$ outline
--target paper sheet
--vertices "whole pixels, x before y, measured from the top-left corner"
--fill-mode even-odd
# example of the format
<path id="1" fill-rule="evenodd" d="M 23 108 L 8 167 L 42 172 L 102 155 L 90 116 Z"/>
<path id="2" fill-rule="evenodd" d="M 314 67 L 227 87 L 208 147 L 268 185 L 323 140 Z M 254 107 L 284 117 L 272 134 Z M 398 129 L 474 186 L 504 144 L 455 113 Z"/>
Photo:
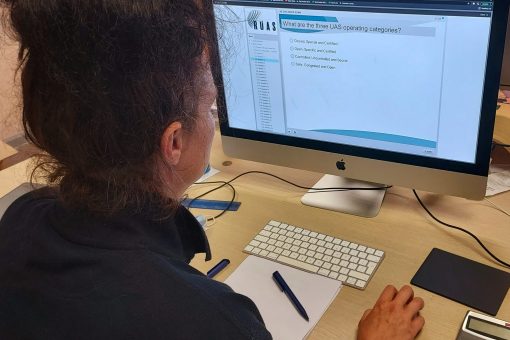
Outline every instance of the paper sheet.
<path id="1" fill-rule="evenodd" d="M 255 302 L 263 318 L 267 328 L 275 340 L 293 340 L 306 338 L 338 293 L 342 285 L 339 281 L 306 272 L 255 256 L 250 256 L 224 281 L 236 292 L 247 296 Z M 310 319 L 309 323 L 302 318 L 288 298 L 278 287 L 272 278 L 272 273 L 278 270 L 305 309 Z"/>
<path id="2" fill-rule="evenodd" d="M 486 192 L 486 196 L 491 196 L 510 190 L 510 165 L 491 165 L 490 167 L 488 179 Z"/>

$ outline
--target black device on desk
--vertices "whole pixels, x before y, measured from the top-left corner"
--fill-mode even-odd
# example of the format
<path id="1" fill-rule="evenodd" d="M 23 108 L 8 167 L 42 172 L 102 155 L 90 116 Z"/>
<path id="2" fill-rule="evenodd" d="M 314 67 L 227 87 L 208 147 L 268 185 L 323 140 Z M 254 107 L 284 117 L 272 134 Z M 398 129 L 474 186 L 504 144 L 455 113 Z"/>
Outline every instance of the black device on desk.
<path id="1" fill-rule="evenodd" d="M 411 281 L 412 284 L 440 295 L 484 312 L 494 316 L 496 315 L 505 297 L 510 286 L 510 274 L 505 272 L 448 252 L 435 248 L 430 253 Z"/>

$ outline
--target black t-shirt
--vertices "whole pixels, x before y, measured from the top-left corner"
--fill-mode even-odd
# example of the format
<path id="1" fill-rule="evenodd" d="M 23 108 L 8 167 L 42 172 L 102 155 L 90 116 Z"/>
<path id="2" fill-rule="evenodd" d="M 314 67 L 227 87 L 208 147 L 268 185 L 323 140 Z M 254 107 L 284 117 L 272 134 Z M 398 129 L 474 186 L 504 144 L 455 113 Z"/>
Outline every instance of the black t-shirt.
<path id="1" fill-rule="evenodd" d="M 228 286 L 208 278 L 188 264 L 195 254 L 203 252 L 210 258 L 209 245 L 201 226 L 185 208 L 180 207 L 172 217 L 157 221 L 143 213 L 135 214 L 124 213 L 114 217 L 94 217 L 64 208 L 54 193 L 46 188 L 21 196 L 7 210 L 0 222 L 0 339 L 267 339 L 271 338 L 256 307 L 251 300 L 232 291 Z"/>

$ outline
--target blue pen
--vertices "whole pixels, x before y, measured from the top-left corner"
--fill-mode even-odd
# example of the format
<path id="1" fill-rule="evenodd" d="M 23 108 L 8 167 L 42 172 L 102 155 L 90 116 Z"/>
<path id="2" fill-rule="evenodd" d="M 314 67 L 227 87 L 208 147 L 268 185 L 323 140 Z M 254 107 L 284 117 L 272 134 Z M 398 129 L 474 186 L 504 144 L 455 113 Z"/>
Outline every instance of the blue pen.
<path id="1" fill-rule="evenodd" d="M 309 321 L 309 318 L 304 308 L 299 301 L 285 281 L 281 275 L 278 271 L 275 271 L 272 275 L 274 280 L 279 287 L 287 296 L 291 301 L 298 311 L 301 316 L 307 321 Z"/>
<path id="2" fill-rule="evenodd" d="M 228 265 L 231 262 L 227 259 L 223 259 L 206 273 L 209 278 L 212 278 Z"/>

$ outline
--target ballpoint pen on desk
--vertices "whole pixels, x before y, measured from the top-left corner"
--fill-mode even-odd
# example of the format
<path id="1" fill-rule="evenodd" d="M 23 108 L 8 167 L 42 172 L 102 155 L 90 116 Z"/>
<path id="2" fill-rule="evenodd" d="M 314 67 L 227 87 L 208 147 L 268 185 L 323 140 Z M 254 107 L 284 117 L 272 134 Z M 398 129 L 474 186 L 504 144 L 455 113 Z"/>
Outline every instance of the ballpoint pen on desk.
<path id="1" fill-rule="evenodd" d="M 307 321 L 309 321 L 309 318 L 304 308 L 299 301 L 285 281 L 281 275 L 278 271 L 275 271 L 272 276 L 274 280 L 279 287 L 287 296 L 291 301 L 292 303 L 296 308 L 301 316 Z"/>
<path id="2" fill-rule="evenodd" d="M 231 262 L 227 259 L 223 259 L 217 264 L 207 272 L 207 277 L 212 278 L 228 265 Z"/>

